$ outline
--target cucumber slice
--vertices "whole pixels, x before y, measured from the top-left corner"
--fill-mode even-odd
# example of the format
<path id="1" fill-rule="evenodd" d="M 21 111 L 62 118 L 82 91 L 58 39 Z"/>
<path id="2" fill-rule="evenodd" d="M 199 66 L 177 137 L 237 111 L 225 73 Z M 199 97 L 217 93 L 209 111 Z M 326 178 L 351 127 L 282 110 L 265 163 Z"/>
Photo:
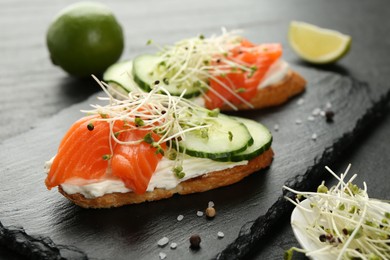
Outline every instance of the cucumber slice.
<path id="1" fill-rule="evenodd" d="M 146 54 L 137 57 L 134 59 L 132 73 L 134 80 L 144 91 L 149 92 L 154 86 L 156 81 L 166 89 L 173 95 L 177 96 L 181 95 L 184 90 L 187 90 L 183 98 L 189 98 L 197 96 L 201 94 L 200 87 L 196 84 L 185 82 L 179 85 L 171 82 L 169 82 L 172 72 L 165 73 L 167 69 L 160 57 L 155 55 Z"/>
<path id="2" fill-rule="evenodd" d="M 103 76 L 103 80 L 108 83 L 112 87 L 116 89 L 122 93 L 126 94 L 136 89 L 137 85 L 134 81 L 132 75 L 133 62 L 131 60 L 129 61 L 125 61 L 113 64 L 104 72 Z"/>
<path id="3" fill-rule="evenodd" d="M 185 133 L 185 139 L 179 142 L 179 147 L 181 151 L 195 157 L 207 158 L 220 161 L 230 161 L 232 156 L 245 150 L 249 146 L 253 144 L 253 140 L 246 126 L 242 123 L 231 117 L 225 115 L 219 114 L 217 118 L 205 119 L 204 123 L 212 125 L 206 131 L 201 129 L 192 131 Z"/>
<path id="4" fill-rule="evenodd" d="M 245 125 L 249 131 L 254 140 L 253 146 L 252 145 L 242 152 L 232 155 L 231 160 L 235 162 L 245 160 L 251 160 L 265 151 L 268 150 L 271 145 L 272 141 L 272 136 L 270 132 L 266 127 L 259 123 L 253 120 L 242 118 L 235 117 L 237 120 Z"/>

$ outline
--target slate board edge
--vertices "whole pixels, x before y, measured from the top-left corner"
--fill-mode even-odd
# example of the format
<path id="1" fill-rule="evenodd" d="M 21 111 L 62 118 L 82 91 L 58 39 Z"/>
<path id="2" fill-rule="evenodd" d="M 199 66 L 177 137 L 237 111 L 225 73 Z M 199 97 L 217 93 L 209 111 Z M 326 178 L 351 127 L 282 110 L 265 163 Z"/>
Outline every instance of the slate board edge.
<path id="1" fill-rule="evenodd" d="M 285 185 L 297 190 L 311 190 L 319 184 L 324 178 L 323 174 L 325 166 L 335 162 L 362 132 L 367 129 L 369 125 L 379 118 L 385 116 L 384 112 L 390 102 L 390 91 L 388 91 L 380 97 L 378 101 L 373 101 L 373 105 L 357 122 L 354 128 L 351 132 L 345 134 L 330 147 L 327 148 L 320 158 L 316 161 L 314 165 L 301 175 L 293 177 L 286 181 Z M 254 252 L 255 247 L 259 252 L 261 249 L 260 245 L 265 243 L 272 229 L 276 227 L 280 219 L 284 218 L 287 214 L 291 213 L 294 207 L 291 203 L 287 201 L 284 197 L 294 198 L 294 193 L 283 191 L 276 202 L 270 207 L 264 215 L 258 217 L 256 220 L 249 222 L 242 227 L 237 238 L 223 250 L 214 257 L 219 260 L 226 259 L 243 259 Z"/>

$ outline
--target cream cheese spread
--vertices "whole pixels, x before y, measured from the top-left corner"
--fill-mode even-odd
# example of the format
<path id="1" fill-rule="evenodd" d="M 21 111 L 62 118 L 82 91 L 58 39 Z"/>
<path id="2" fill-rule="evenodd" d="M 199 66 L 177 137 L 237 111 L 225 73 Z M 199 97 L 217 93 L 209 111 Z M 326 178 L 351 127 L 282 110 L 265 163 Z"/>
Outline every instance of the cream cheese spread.
<path id="1" fill-rule="evenodd" d="M 180 179 L 176 177 L 172 170 L 175 162 L 164 157 L 157 166 L 156 170 L 151 179 L 148 186 L 147 191 L 152 191 L 156 188 L 169 189 L 175 188 L 180 182 L 206 174 L 210 172 L 222 170 L 234 167 L 240 165 L 246 165 L 249 161 L 233 162 L 220 162 L 204 158 L 191 157 L 186 155 L 183 161 L 183 170 L 185 174 L 184 178 Z M 81 193 L 83 195 L 87 198 L 94 198 L 102 196 L 106 194 L 117 192 L 122 193 L 130 192 L 130 191 L 119 178 L 104 179 L 98 180 L 88 180 L 77 178 L 71 178 L 61 185 L 62 189 L 69 194 Z M 46 172 L 49 172 L 52 163 L 54 158 L 44 164 Z"/>
<path id="2" fill-rule="evenodd" d="M 260 84 L 259 83 L 258 89 L 264 88 L 268 86 L 270 86 L 279 82 L 285 78 L 289 71 L 289 66 L 287 62 L 283 60 L 278 60 L 271 65 Z"/>

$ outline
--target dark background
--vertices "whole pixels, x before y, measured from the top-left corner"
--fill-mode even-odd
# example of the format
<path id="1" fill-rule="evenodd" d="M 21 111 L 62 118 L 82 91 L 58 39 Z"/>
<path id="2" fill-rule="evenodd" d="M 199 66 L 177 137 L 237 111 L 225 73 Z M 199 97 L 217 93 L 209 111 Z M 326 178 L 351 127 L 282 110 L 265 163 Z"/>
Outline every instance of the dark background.
<path id="1" fill-rule="evenodd" d="M 248 1 L 183 1 L 176 0 L 124 1 L 99 1 L 107 4 L 113 11 L 125 30 L 126 48 L 122 58 L 131 58 L 140 53 L 150 50 L 145 44 L 148 39 L 164 44 L 168 44 L 185 37 L 190 37 L 199 33 L 207 35 L 218 33 L 222 25 L 228 29 L 243 28 L 245 36 L 258 42 L 281 42 L 284 47 L 284 57 L 293 67 L 314 67 L 299 60 L 287 44 L 287 35 L 288 25 L 291 20 L 299 20 L 338 30 L 352 36 L 352 48 L 350 54 L 335 65 L 314 68 L 320 71 L 328 71 L 355 78 L 390 90 L 390 63 L 389 59 L 390 41 L 390 24 L 388 20 L 390 13 L 390 1 L 351 0 L 329 1 L 324 0 Z M 0 8 L 0 143 L 37 127 L 43 122 L 70 105 L 84 100 L 99 90 L 91 80 L 78 80 L 68 76 L 58 68 L 51 64 L 45 44 L 45 34 L 49 24 L 56 12 L 74 1 L 21 1 L 1 0 Z M 349 147 L 345 155 L 330 166 L 339 173 L 351 162 L 355 171 L 359 174 L 357 184 L 365 180 L 369 188 L 369 196 L 389 200 L 388 162 L 390 158 L 390 120 L 386 113 L 356 138 L 355 143 Z M 284 250 L 292 246 L 298 246 L 290 227 L 288 218 L 284 218 L 266 244 L 258 245 L 258 250 L 252 257 L 260 259 L 281 259 Z M 18 258 L 13 253 L 0 246 L 0 258 Z"/>

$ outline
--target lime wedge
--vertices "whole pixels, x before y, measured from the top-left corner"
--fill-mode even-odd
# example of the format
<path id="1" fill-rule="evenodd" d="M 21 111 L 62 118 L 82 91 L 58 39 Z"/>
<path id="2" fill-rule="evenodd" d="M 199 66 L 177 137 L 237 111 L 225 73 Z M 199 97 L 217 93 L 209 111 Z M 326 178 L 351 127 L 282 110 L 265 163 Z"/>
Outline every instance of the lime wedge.
<path id="1" fill-rule="evenodd" d="M 318 27 L 314 25 L 302 22 L 292 21 L 289 26 L 288 39 L 290 45 L 297 54 L 305 61 L 318 64 L 326 64 L 335 62 L 344 56 L 349 51 L 351 44 L 351 37 L 336 31 Z"/>

